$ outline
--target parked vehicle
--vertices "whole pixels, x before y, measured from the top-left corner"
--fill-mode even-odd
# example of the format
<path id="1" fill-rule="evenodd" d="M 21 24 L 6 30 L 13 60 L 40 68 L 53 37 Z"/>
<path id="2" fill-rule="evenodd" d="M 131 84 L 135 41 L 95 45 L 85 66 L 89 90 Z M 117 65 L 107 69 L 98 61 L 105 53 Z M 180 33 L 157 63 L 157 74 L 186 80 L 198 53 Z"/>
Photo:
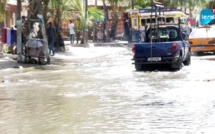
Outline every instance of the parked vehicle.
<path id="1" fill-rule="evenodd" d="M 207 26 L 203 26 L 205 27 L 201 27 L 193 29 L 190 35 L 189 36 L 189 42 L 191 46 L 191 52 L 198 54 L 196 55 L 206 52 L 211 52 L 215 53 L 215 29 L 213 27 Z"/>
<path id="2" fill-rule="evenodd" d="M 144 42 L 145 34 L 145 28 L 152 23 L 152 24 L 163 23 L 177 23 L 179 17 L 180 17 L 182 22 L 187 23 L 187 21 L 186 14 L 181 11 L 181 10 L 173 8 L 167 8 L 163 7 L 156 10 L 152 8 L 151 8 L 131 9 L 126 12 L 125 11 L 124 18 L 125 18 L 124 25 L 125 36 L 126 36 L 128 41 L 131 42 Z"/>

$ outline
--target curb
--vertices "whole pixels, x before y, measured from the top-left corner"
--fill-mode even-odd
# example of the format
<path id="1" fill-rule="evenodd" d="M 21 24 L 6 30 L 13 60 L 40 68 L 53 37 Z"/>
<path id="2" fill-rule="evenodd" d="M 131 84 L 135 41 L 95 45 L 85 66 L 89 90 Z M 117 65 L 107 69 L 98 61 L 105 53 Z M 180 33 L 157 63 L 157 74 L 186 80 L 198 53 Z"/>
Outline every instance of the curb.
<path id="1" fill-rule="evenodd" d="M 106 42 L 95 42 L 89 41 L 88 44 L 88 46 L 86 46 L 83 44 L 74 44 L 70 46 L 74 47 L 120 47 L 129 46 L 129 43 L 125 41 L 120 41 Z M 69 42 L 67 41 L 65 41 L 65 45 L 70 45 Z"/>
<path id="2" fill-rule="evenodd" d="M 94 46 L 107 46 L 110 47 L 108 46 L 115 47 L 122 47 L 128 44 L 126 43 L 120 43 L 114 42 L 116 43 L 94 43 Z"/>

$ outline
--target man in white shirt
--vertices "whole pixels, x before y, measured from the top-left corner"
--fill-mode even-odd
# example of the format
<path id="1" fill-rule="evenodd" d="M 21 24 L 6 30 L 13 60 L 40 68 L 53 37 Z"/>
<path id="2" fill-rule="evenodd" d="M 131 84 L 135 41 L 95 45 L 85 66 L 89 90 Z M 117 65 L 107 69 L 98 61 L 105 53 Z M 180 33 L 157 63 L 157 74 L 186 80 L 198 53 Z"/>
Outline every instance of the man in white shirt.
<path id="1" fill-rule="evenodd" d="M 75 30 L 75 26 L 72 20 L 70 20 L 70 24 L 68 26 L 70 34 L 70 39 L 72 45 L 74 42 Z"/>

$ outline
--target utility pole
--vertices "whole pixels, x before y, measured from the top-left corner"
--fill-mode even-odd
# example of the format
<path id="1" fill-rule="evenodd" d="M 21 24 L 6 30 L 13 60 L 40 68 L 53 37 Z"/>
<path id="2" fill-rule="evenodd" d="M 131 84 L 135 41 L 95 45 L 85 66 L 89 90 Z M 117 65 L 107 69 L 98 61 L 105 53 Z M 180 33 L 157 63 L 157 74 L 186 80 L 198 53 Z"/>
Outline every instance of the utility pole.
<path id="1" fill-rule="evenodd" d="M 85 47 L 88 47 L 88 0 L 85 0 L 85 19 L 86 23 L 85 21 L 84 35 L 84 43 Z"/>
<path id="2" fill-rule="evenodd" d="M 17 32 L 17 53 L 18 57 L 17 58 L 17 62 L 22 62 L 22 38 L 21 34 L 22 30 L 22 26 L 21 11 L 21 0 L 17 0 L 17 9 L 16 18 Z"/>

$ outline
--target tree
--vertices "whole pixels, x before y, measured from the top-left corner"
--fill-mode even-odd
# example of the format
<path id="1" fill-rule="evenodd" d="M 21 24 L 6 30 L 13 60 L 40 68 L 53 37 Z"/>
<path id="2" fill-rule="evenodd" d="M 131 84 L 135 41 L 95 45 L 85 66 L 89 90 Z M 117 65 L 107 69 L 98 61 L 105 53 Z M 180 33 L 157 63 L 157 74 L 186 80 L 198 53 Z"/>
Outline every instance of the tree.
<path id="1" fill-rule="evenodd" d="M 134 7 L 137 8 L 143 8 L 150 7 L 151 3 L 151 0 L 143 0 L 145 1 L 141 0 L 134 0 Z"/>
<path id="2" fill-rule="evenodd" d="M 96 22 L 94 18 L 93 25 L 93 42 L 95 42 L 96 34 L 97 33 L 96 30 Z M 97 8 L 97 0 L 95 0 L 95 8 Z"/>
<path id="3" fill-rule="evenodd" d="M 107 25 L 108 15 L 107 14 L 108 10 L 106 6 L 105 0 L 102 0 L 103 4 L 103 11 L 105 15 L 104 20 L 104 26 L 103 35 L 103 39 L 104 41 L 109 40 L 109 31 Z"/>
<path id="4" fill-rule="evenodd" d="M 0 22 L 4 21 L 5 15 L 5 9 L 7 1 L 8 0 L 1 0 L 0 3 Z"/>
<path id="5" fill-rule="evenodd" d="M 85 15 L 85 11 L 82 5 L 83 5 L 82 1 L 80 0 L 73 0 L 73 3 L 70 8 L 73 11 L 78 11 L 78 14 L 76 14 L 75 18 L 73 18 L 76 22 L 76 30 L 77 34 L 76 37 L 80 37 L 81 36 L 79 35 L 84 33 L 84 27 L 87 20 L 86 21 Z M 93 23 L 92 23 L 94 19 L 101 20 L 105 19 L 104 18 L 104 13 L 102 11 L 95 7 L 89 7 L 88 10 L 88 19 L 90 20 L 87 25 L 91 28 Z M 82 44 L 83 42 L 83 37 L 82 39 Z"/>
<path id="6" fill-rule="evenodd" d="M 113 12 L 112 17 L 112 21 L 110 35 L 113 39 L 115 38 L 117 31 L 116 32 L 118 21 L 118 16 L 119 18 L 118 14 L 120 10 L 124 10 L 121 8 L 126 5 L 124 4 L 127 3 L 132 2 L 129 0 L 108 0 L 109 5 L 110 3 L 110 8 L 112 11 Z"/>
<path id="7" fill-rule="evenodd" d="M 62 21 L 65 20 L 66 17 L 65 16 L 69 17 L 70 16 L 64 13 L 69 10 L 69 7 L 73 4 L 72 1 L 66 0 L 51 0 L 48 7 L 50 8 L 48 9 L 51 9 L 49 13 L 48 18 L 53 18 L 53 22 L 55 26 L 56 32 L 57 35 L 61 35 L 62 31 Z M 58 37 L 60 36 L 56 36 L 56 40 L 58 40 Z M 58 44 L 59 46 L 58 42 L 56 45 L 58 45 L 55 47 L 59 47 Z"/>
<path id="8" fill-rule="evenodd" d="M 42 0 L 43 5 L 42 3 L 42 5 L 43 9 L 42 7 L 43 11 L 42 9 L 43 15 L 43 16 L 45 24 L 46 24 L 48 20 L 48 15 L 47 17 L 48 13 L 47 15 L 49 8 L 48 7 L 50 0 Z"/>
<path id="9" fill-rule="evenodd" d="M 193 10 L 200 5 L 202 5 L 200 6 L 204 8 L 205 6 L 206 8 L 207 0 L 188 0 L 186 4 L 189 9 L 189 16 L 192 16 L 192 18 L 194 14 Z"/>
<path id="10" fill-rule="evenodd" d="M 215 7 L 215 1 L 214 0 L 209 2 L 206 4 L 207 9 L 208 8 L 214 9 Z"/>

